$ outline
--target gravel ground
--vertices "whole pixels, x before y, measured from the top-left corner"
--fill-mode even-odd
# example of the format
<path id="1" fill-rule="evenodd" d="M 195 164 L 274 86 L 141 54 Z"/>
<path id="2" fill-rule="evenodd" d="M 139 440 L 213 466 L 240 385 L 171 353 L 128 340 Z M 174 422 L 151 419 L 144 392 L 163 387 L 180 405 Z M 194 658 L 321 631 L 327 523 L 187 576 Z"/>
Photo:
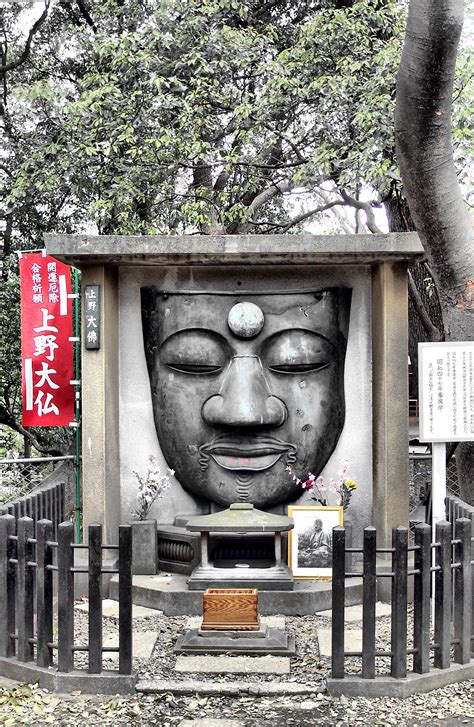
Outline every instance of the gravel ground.
<path id="1" fill-rule="evenodd" d="M 317 629 L 330 627 L 330 618 L 312 617 L 286 617 L 287 629 L 296 636 L 297 655 L 291 661 L 291 673 L 287 675 L 245 675 L 245 680 L 255 682 L 294 682 L 313 688 L 315 692 L 304 696 L 261 697 L 255 696 L 228 697 L 195 695 L 189 696 L 175 696 L 171 694 L 147 695 L 139 694 L 129 698 L 89 697 L 76 692 L 68 695 L 54 695 L 32 686 L 0 682 L 0 726 L 57 724 L 66 727 L 70 725 L 158 725 L 162 727 L 179 726 L 183 721 L 196 720 L 195 724 L 205 727 L 211 719 L 234 720 L 233 727 L 257 725 L 287 726 L 324 725 L 342 726 L 364 724 L 368 726 L 395 725 L 401 727 L 474 725 L 474 681 L 463 682 L 423 695 L 417 695 L 405 700 L 387 698 L 373 699 L 332 698 L 324 692 L 324 679 L 329 673 L 329 659 L 320 657 L 317 646 Z M 174 671 L 175 656 L 171 650 L 187 619 L 183 617 L 166 617 L 158 614 L 134 619 L 134 630 L 159 632 L 158 638 L 150 660 L 135 659 L 135 667 L 141 679 L 205 681 L 206 675 L 180 674 Z M 388 647 L 390 635 L 390 617 L 384 617 L 377 620 L 377 643 L 380 648 Z M 87 631 L 87 613 L 75 611 L 75 642 L 85 643 Z M 118 624 L 115 618 L 105 618 L 104 623 L 104 636 L 116 634 Z M 206 678 L 213 682 L 234 682 L 241 678 L 234 675 L 223 675 Z M 87 655 L 77 652 L 76 667 L 86 667 Z M 359 660 L 347 660 L 348 671 L 356 672 L 360 667 Z M 103 667 L 114 667 L 117 657 L 109 655 Z M 347 628 L 360 628 L 361 623 L 351 622 Z M 388 669 L 388 660 L 384 660 L 384 669 Z"/>
<path id="2" fill-rule="evenodd" d="M 271 727 L 309 725 L 342 727 L 348 725 L 396 725 L 400 727 L 433 726 L 451 727 L 474 724 L 473 681 L 450 686 L 426 695 L 415 696 L 405 700 L 391 699 L 337 699 L 321 694 L 302 699 L 291 697 L 266 698 L 260 697 L 201 697 L 197 694 L 189 697 L 174 697 L 170 694 L 139 696 L 131 698 L 84 697 L 80 695 L 52 695 L 43 690 L 25 686 L 0 688 L 0 723 L 7 726 L 55 724 L 62 727 L 73 725 L 100 725 L 117 727 L 121 725 L 158 725 L 162 727 L 179 726 L 185 720 L 194 720 L 202 727 L 211 719 L 236 720 L 236 726 L 270 725 Z"/>

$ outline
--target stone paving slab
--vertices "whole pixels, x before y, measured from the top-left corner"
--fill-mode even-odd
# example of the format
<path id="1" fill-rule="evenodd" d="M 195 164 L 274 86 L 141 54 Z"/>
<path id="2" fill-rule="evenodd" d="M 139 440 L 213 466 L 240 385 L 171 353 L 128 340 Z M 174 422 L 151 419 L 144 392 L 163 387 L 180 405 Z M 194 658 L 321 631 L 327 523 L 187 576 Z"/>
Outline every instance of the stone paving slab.
<path id="1" fill-rule="evenodd" d="M 325 690 L 324 682 L 305 685 L 295 682 L 284 681 L 280 682 L 257 682 L 234 680 L 230 682 L 204 681 L 194 679 L 182 680 L 144 680 L 137 683 L 136 688 L 137 692 L 155 694 L 170 693 L 181 696 L 197 694 L 202 695 L 236 696 L 241 695 L 266 696 L 313 695 Z"/>
<path id="2" fill-rule="evenodd" d="M 257 657 L 245 656 L 178 656 L 176 663 L 175 670 L 180 673 L 236 673 L 286 674 L 290 673 L 290 660 L 288 657 L 266 656 Z"/>
<path id="3" fill-rule="evenodd" d="M 149 659 L 152 653 L 159 634 L 155 631 L 144 631 L 142 632 L 134 631 L 132 637 L 132 644 L 133 656 L 138 658 Z M 104 637 L 103 644 L 106 647 L 118 645 L 118 633 Z M 114 656 L 118 659 L 118 653 L 110 652 L 106 654 L 107 657 Z"/>
<path id="4" fill-rule="evenodd" d="M 271 628 L 282 630 L 285 629 L 285 616 L 261 616 L 260 619 L 261 625 L 265 625 Z M 195 629 L 199 629 L 201 625 L 202 621 L 202 616 L 192 616 L 187 619 L 185 628 L 190 630 Z"/>
<path id="5" fill-rule="evenodd" d="M 346 622 L 362 621 L 362 605 L 353 605 L 355 606 L 346 607 L 344 617 Z M 376 605 L 376 617 L 391 616 L 391 605 L 387 603 L 377 602 Z M 332 618 L 332 614 L 331 610 L 327 610 L 316 613 L 316 615 L 328 618 Z"/>
<path id="6" fill-rule="evenodd" d="M 103 617 L 119 618 L 119 606 L 118 601 L 107 599 L 102 600 Z M 161 614 L 161 612 L 157 610 L 145 607 L 133 605 L 132 608 L 132 618 L 137 618 Z M 76 609 L 81 611 L 88 612 L 89 608 L 88 601 L 75 606 Z"/>
<path id="7" fill-rule="evenodd" d="M 344 651 L 362 651 L 362 630 L 358 629 L 347 630 L 347 628 L 344 633 Z M 330 657 L 332 653 L 331 634 L 331 629 L 327 629 L 317 628 L 317 635 L 319 646 L 319 651 L 321 656 Z"/>

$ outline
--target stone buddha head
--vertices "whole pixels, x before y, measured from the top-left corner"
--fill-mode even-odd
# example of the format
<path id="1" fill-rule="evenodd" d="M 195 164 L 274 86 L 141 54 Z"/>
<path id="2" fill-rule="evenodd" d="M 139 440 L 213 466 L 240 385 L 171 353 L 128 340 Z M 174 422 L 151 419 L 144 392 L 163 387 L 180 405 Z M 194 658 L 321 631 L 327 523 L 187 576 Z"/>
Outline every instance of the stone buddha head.
<path id="1" fill-rule="evenodd" d="M 312 292 L 257 293 L 241 294 L 166 292 L 155 287 L 142 288 L 142 311 L 145 348 L 157 434 L 164 456 L 185 489 L 200 497 L 223 506 L 239 501 L 252 503 L 257 507 L 271 507 L 297 498 L 303 492 L 285 471 L 289 465 L 301 476 L 310 471 L 319 476 L 337 443 L 344 424 L 344 364 L 350 308 L 351 290 L 344 288 L 329 288 Z"/>

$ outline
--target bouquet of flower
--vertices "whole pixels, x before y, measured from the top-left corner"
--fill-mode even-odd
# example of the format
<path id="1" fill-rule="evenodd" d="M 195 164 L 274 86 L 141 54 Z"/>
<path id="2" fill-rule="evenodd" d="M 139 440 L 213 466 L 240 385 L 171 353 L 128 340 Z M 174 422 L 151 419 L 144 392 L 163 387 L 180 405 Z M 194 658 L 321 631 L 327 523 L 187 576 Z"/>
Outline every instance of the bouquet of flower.
<path id="1" fill-rule="evenodd" d="M 138 481 L 137 503 L 133 515 L 139 520 L 145 520 L 147 517 L 153 504 L 157 498 L 161 498 L 170 485 L 169 476 L 174 476 L 174 470 L 168 468 L 167 474 L 163 475 L 157 465 L 156 459 L 152 454 L 148 458 L 148 469 L 145 476 L 141 476 L 137 471 L 133 470 L 132 471 Z"/>
<path id="2" fill-rule="evenodd" d="M 324 506 L 333 505 L 342 506 L 345 511 L 348 508 L 354 491 L 357 486 L 355 482 L 347 477 L 347 471 L 349 467 L 349 460 L 344 460 L 336 474 L 336 478 L 330 478 L 328 484 L 323 476 L 316 477 L 313 473 L 309 472 L 306 480 L 300 479 L 289 466 L 286 468 L 293 481 L 300 485 L 302 489 L 310 491 L 311 499 L 319 504 Z M 330 494 L 334 492 L 335 498 Z"/>

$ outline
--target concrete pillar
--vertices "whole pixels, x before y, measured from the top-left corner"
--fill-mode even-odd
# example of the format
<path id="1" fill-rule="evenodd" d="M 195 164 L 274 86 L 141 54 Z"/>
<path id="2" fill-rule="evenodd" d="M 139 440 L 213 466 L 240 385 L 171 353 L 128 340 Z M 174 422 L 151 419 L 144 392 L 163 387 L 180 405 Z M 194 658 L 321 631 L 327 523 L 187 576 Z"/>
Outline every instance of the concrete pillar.
<path id="1" fill-rule="evenodd" d="M 101 333 L 101 347 L 97 350 L 85 350 L 84 319 L 83 320 L 82 349 L 82 458 L 83 526 L 86 539 L 88 523 L 98 522 L 103 525 L 105 543 L 118 543 L 118 528 L 120 516 L 120 467 L 119 444 L 119 360 L 118 337 L 118 279 L 117 270 L 101 265 L 83 267 L 82 276 L 82 286 L 93 284 L 100 285 L 101 309 L 100 319 Z"/>
<path id="2" fill-rule="evenodd" d="M 373 267 L 372 288 L 373 389 L 373 477 L 374 481 L 373 504 L 373 522 L 377 529 L 377 546 L 384 547 L 390 546 L 392 525 L 408 525 L 409 507 L 408 452 L 408 313 L 407 262 L 383 262 Z"/>

